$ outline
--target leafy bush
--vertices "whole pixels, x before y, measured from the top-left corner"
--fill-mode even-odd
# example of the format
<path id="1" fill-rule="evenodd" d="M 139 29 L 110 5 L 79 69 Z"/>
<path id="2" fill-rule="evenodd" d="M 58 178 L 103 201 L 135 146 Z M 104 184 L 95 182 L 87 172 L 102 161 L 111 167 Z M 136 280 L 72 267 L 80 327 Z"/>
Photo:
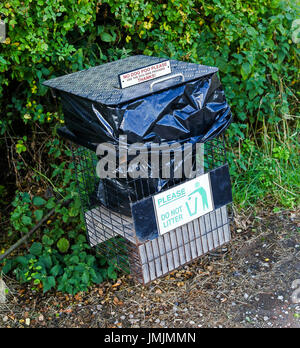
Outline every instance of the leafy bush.
<path id="1" fill-rule="evenodd" d="M 231 136 L 244 137 L 243 127 L 246 123 L 256 130 L 256 125 L 264 120 L 269 123 L 277 123 L 291 115 L 295 101 L 295 97 L 292 86 L 296 83 L 298 70 L 296 66 L 298 62 L 299 46 L 292 42 L 292 23 L 297 17 L 294 1 L 262 0 L 236 0 L 190 0 L 156 1 L 154 6 L 153 1 L 111 0 L 103 0 L 109 4 L 115 16 L 121 23 L 127 34 L 126 38 L 130 49 L 149 55 L 159 55 L 218 67 L 224 87 L 235 117 L 235 123 L 231 128 Z"/>
<path id="2" fill-rule="evenodd" d="M 66 0 L 8 0 L 0 3 L 0 15 L 7 24 L 7 37 L 5 43 L 1 44 L 0 67 L 0 102 L 2 106 L 0 112 L 6 117 L 1 117 L 0 126 L 1 133 L 4 134 L 8 126 L 15 120 L 21 118 L 26 125 L 34 122 L 45 123 L 61 118 L 52 110 L 47 90 L 41 83 L 46 79 L 70 72 L 81 70 L 90 66 L 106 61 L 108 57 L 104 55 L 96 39 L 99 35 L 99 43 L 118 42 L 116 29 L 111 25 L 105 28 L 100 25 L 96 25 L 97 6 L 98 0 L 82 0 L 78 1 Z M 109 55 L 118 58 L 126 54 L 126 50 L 108 48 Z"/>
<path id="3" fill-rule="evenodd" d="M 232 132 L 243 138 L 243 128 L 239 126 L 240 121 L 250 124 L 253 128 L 264 119 L 271 124 L 291 116 L 295 99 L 293 87 L 297 80 L 297 69 L 299 48 L 292 40 L 292 23 L 297 17 L 297 12 L 293 1 L 265 0 L 223 0 L 174 0 L 170 1 L 126 0 L 102 0 L 102 6 L 95 0 L 82 0 L 77 2 L 56 0 L 10 0 L 0 4 L 0 14 L 4 17 L 8 27 L 8 36 L 5 44 L 1 46 L 0 73 L 0 97 L 4 106 L 1 110 L 7 115 L 2 121 L 2 134 L 5 130 L 7 125 L 16 116 L 15 108 L 26 124 L 30 120 L 43 123 L 58 116 L 44 111 L 48 98 L 39 99 L 45 95 L 46 90 L 40 83 L 45 79 L 65 73 L 75 71 L 119 57 L 130 52 L 162 56 L 205 64 L 218 66 L 228 99 L 236 117 Z M 114 45 L 119 49 L 110 49 Z"/>

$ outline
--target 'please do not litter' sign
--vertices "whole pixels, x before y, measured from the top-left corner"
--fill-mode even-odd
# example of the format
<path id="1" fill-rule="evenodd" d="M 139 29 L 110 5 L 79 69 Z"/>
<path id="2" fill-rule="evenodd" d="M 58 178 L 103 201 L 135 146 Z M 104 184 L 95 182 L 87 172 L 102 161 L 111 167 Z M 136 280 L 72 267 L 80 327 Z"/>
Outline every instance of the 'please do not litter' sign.
<path id="1" fill-rule="evenodd" d="M 211 191 L 211 186 L 209 174 L 204 174 L 194 179 L 154 196 L 153 199 L 155 208 L 157 223 L 160 235 L 161 235 L 190 222 L 195 219 L 210 212 L 214 209 Z"/>

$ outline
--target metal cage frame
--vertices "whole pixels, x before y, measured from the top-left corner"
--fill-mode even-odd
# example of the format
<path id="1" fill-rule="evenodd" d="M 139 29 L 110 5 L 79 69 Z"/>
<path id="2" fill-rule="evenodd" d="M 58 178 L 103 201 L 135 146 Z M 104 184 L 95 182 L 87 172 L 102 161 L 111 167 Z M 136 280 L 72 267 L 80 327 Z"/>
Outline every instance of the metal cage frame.
<path id="1" fill-rule="evenodd" d="M 231 217 L 228 213 L 227 204 L 167 233 L 156 238 L 142 242 L 137 238 L 132 217 L 122 214 L 118 209 L 122 203 L 117 191 L 107 185 L 102 185 L 105 195 L 114 199 L 116 206 L 112 210 L 99 201 L 96 194 L 100 180 L 96 174 L 96 166 L 98 159 L 95 153 L 89 149 L 72 144 L 73 157 L 75 165 L 78 191 L 80 196 L 83 215 L 85 222 L 89 243 L 96 251 L 110 260 L 120 270 L 132 274 L 135 279 L 144 284 L 148 283 L 175 270 L 180 267 L 197 259 L 207 253 L 211 252 L 230 241 L 230 223 Z M 227 164 L 224 133 L 204 144 L 203 169 L 201 175 L 206 173 Z M 139 184 L 142 188 L 146 179 L 136 178 L 138 179 L 126 178 L 124 194 L 130 204 L 138 202 L 143 199 L 174 187 L 191 179 L 183 178 L 181 180 L 169 179 L 167 185 L 159 191 L 150 190 L 146 193 L 137 189 Z M 126 192 L 126 185 L 130 188 L 135 187 L 135 192 L 139 192 L 138 197 L 134 197 L 130 191 Z"/>

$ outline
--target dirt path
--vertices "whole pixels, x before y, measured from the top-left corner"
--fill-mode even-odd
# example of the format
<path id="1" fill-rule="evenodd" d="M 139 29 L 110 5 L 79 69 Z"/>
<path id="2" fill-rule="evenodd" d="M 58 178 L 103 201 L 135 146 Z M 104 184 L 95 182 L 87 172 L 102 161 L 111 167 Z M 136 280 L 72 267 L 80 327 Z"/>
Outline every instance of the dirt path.
<path id="1" fill-rule="evenodd" d="M 11 291 L 8 302 L 0 307 L 0 327 L 126 327 L 164 327 L 177 328 L 196 327 L 300 327 L 300 302 L 295 304 L 291 297 L 293 293 L 292 284 L 296 279 L 300 279 L 300 248 L 299 215 L 295 212 L 268 213 L 249 211 L 240 216 L 236 213 L 233 225 L 233 240 L 217 254 L 207 255 L 198 261 L 154 282 L 149 286 L 145 287 L 134 282 L 130 276 L 122 277 L 115 283 L 105 282 L 98 287 L 94 287 L 87 293 L 70 296 L 55 293 L 44 295 L 32 292 L 28 287 L 16 284 L 13 280 L 5 279 Z"/>

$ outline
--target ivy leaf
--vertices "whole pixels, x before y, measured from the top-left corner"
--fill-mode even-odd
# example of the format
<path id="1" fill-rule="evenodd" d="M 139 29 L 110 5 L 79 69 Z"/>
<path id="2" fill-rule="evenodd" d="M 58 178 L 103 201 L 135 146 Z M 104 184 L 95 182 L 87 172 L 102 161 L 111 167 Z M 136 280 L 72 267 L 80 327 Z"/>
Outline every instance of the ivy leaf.
<path id="1" fill-rule="evenodd" d="M 55 202 L 54 198 L 50 198 L 47 203 L 46 206 L 46 208 L 51 209 L 55 207 L 56 206 L 56 202 Z"/>
<path id="2" fill-rule="evenodd" d="M 105 42 L 109 43 L 113 41 L 113 37 L 108 33 L 104 32 L 100 34 L 101 40 Z"/>
<path id="3" fill-rule="evenodd" d="M 50 75 L 50 71 L 46 68 L 44 66 L 41 70 L 43 74 L 43 75 L 48 76 Z"/>
<path id="4" fill-rule="evenodd" d="M 46 202 L 43 198 L 36 196 L 35 198 L 34 196 L 33 203 L 35 206 L 41 206 L 45 204 Z"/>
<path id="5" fill-rule="evenodd" d="M 53 267 L 52 268 L 50 272 L 50 274 L 54 276 L 55 277 L 60 273 L 61 269 L 60 265 L 58 264 Z"/>
<path id="6" fill-rule="evenodd" d="M 85 271 L 82 276 L 82 281 L 83 283 L 88 284 L 89 280 L 89 274 Z"/>
<path id="7" fill-rule="evenodd" d="M 31 203 L 31 199 L 29 194 L 26 192 L 22 194 L 22 201 L 26 203 Z"/>
<path id="8" fill-rule="evenodd" d="M 43 248 L 42 244 L 38 242 L 34 242 L 30 248 L 30 253 L 36 256 L 40 256 L 42 252 L 42 248 Z"/>
<path id="9" fill-rule="evenodd" d="M 79 263 L 79 257 L 75 255 L 73 256 L 69 259 L 69 262 L 75 264 Z"/>
<path id="10" fill-rule="evenodd" d="M 60 252 L 62 253 L 66 253 L 68 250 L 70 245 L 69 241 L 65 238 L 61 238 L 57 243 L 57 246 Z"/>
<path id="11" fill-rule="evenodd" d="M 32 223 L 32 219 L 28 216 L 24 215 L 22 217 L 22 223 L 25 225 L 30 225 Z"/>
<path id="12" fill-rule="evenodd" d="M 44 293 L 48 291 L 52 288 L 54 288 L 56 284 L 55 279 L 53 276 L 50 276 L 46 278 L 43 281 L 43 291 Z"/>
<path id="13" fill-rule="evenodd" d="M 8 63 L 8 61 L 7 61 L 2 57 L 0 55 L 0 63 L 3 64 L 3 65 Z"/>
<path id="14" fill-rule="evenodd" d="M 35 216 L 38 221 L 42 219 L 43 215 L 43 211 L 41 210 L 36 210 L 34 213 Z"/>
<path id="15" fill-rule="evenodd" d="M 115 270 L 115 267 L 113 266 L 109 266 L 107 272 L 108 272 L 108 276 L 109 278 L 114 280 L 117 279 L 117 274 Z"/>
<path id="16" fill-rule="evenodd" d="M 2 272 L 5 274 L 9 273 L 12 270 L 13 266 L 13 260 L 7 260 L 3 268 L 2 267 Z"/>
<path id="17" fill-rule="evenodd" d="M 78 215 L 79 213 L 79 209 L 73 206 L 69 209 L 69 215 L 70 217 L 74 217 Z"/>
<path id="18" fill-rule="evenodd" d="M 54 243 L 52 239 L 46 235 L 45 234 L 42 238 L 42 240 L 43 244 L 49 246 L 53 245 L 53 243 Z"/>
<path id="19" fill-rule="evenodd" d="M 103 278 L 100 272 L 94 272 L 96 271 L 92 272 L 92 281 L 97 284 L 101 284 L 99 283 L 103 282 Z"/>
<path id="20" fill-rule="evenodd" d="M 249 75 L 251 71 L 251 67 L 250 63 L 246 62 L 242 64 L 241 69 L 242 78 L 245 80 Z"/>
<path id="21" fill-rule="evenodd" d="M 42 255 L 44 256 L 40 257 L 40 261 L 39 261 L 42 265 L 43 266 L 45 267 L 43 268 L 49 269 L 51 268 L 53 263 L 51 258 L 50 255 Z"/>
<path id="22" fill-rule="evenodd" d="M 28 263 L 28 260 L 23 256 L 19 256 L 16 258 L 16 262 L 21 264 L 21 265 L 26 267 Z"/>

